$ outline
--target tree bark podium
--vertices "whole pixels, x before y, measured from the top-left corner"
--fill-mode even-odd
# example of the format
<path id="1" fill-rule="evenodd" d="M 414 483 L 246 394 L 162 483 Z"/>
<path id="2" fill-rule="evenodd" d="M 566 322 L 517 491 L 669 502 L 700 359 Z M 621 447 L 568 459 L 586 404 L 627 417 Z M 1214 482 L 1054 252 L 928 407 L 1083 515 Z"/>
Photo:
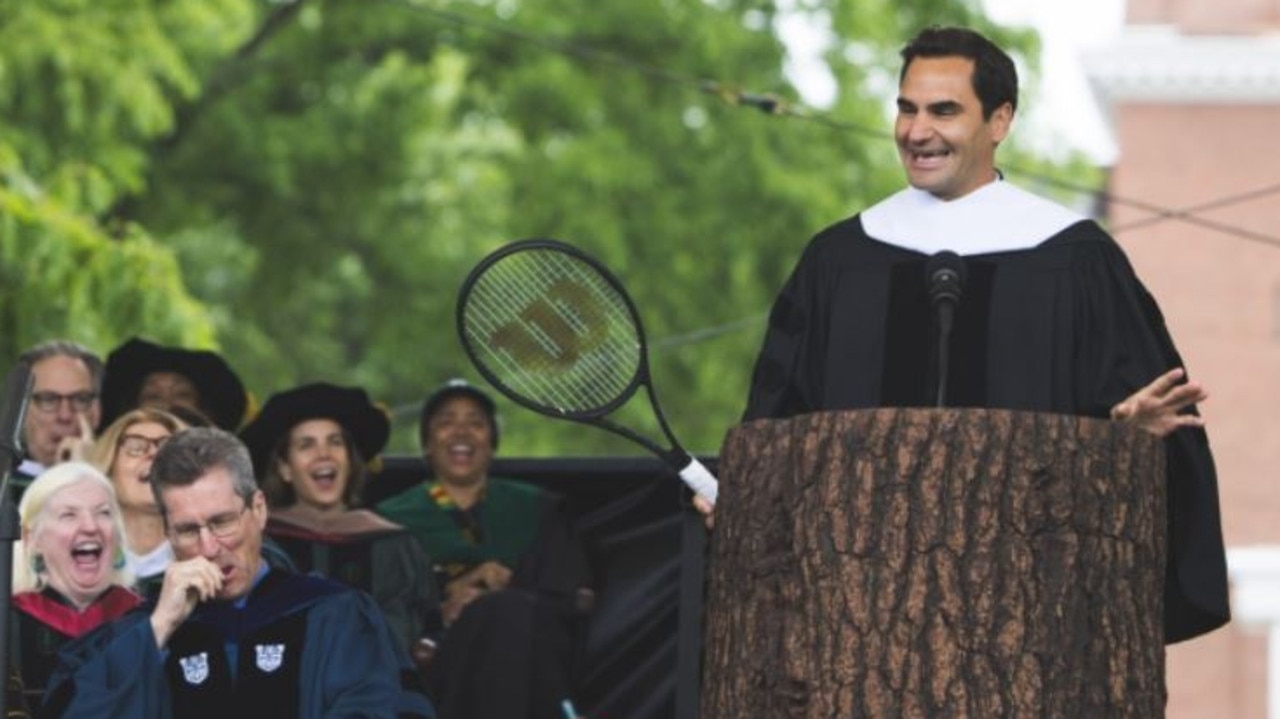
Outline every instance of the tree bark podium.
<path id="1" fill-rule="evenodd" d="M 1166 530 L 1163 442 L 1135 428 L 1099 419 L 984 409 L 879 409 L 820 413 L 746 423 L 730 430 L 720 456 L 722 488 L 711 539 L 701 719 L 1058 718 L 1163 717 L 1165 697 L 1162 617 Z"/>

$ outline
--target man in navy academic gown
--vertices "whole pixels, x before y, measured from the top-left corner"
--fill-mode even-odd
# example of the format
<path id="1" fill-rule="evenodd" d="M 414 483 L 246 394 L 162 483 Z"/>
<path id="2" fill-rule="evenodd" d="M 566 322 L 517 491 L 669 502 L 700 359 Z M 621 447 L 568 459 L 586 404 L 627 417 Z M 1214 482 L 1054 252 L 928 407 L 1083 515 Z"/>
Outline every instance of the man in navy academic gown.
<path id="1" fill-rule="evenodd" d="M 124 716 L 151 719 L 175 717 L 306 718 L 337 716 L 434 718 L 435 712 L 419 690 L 407 655 L 370 596 L 323 578 L 270 569 L 259 554 L 268 509 L 255 481 L 248 451 L 235 436 L 215 428 L 195 428 L 173 435 L 156 456 L 150 476 L 175 553 L 156 602 L 92 633 L 65 648 L 51 683 L 43 714 L 66 717 Z"/>
<path id="2" fill-rule="evenodd" d="M 1132 421 L 1166 441 L 1169 548 L 1164 607 L 1166 642 L 1188 639 L 1223 625 L 1229 618 L 1225 565 L 1214 464 L 1196 404 L 1208 396 L 1199 384 L 1188 380 L 1159 310 L 1115 241 L 1092 220 L 1005 182 L 994 165 L 996 148 L 1009 132 L 1017 102 L 1017 74 L 1011 58 L 982 36 L 961 28 L 930 28 L 904 47 L 894 135 L 910 186 L 859 214 L 830 226 L 813 238 L 773 307 L 764 344 L 756 364 L 744 420 L 788 417 L 808 412 L 894 406 L 934 406 L 939 385 L 937 334 L 925 266 L 936 253 L 951 251 L 961 256 L 966 278 L 956 310 L 945 379 L 945 405 L 1049 412 Z"/>

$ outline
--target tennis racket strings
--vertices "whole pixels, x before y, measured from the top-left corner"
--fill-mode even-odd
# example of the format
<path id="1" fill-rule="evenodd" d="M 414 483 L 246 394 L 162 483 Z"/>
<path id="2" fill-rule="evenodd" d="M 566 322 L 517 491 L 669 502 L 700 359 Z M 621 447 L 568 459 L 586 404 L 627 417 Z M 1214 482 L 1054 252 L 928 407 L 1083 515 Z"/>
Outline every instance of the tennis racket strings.
<path id="1" fill-rule="evenodd" d="M 465 332 L 480 361 L 500 383 L 527 399 L 565 415 L 602 411 L 633 390 L 632 384 L 642 365 L 641 339 L 624 297 L 585 262 L 555 250 L 534 248 L 504 256 L 477 278 L 465 302 Z"/>
<path id="2" fill-rule="evenodd" d="M 701 463 L 680 448 L 666 423 L 649 380 L 646 347 L 639 316 L 621 284 L 601 264 L 570 245 L 555 240 L 541 239 L 515 242 L 486 257 L 463 283 L 458 306 L 458 332 L 465 349 L 481 373 L 499 390 L 517 402 L 546 415 L 593 424 L 630 438 L 673 464 L 687 484 L 714 503 L 717 481 Z M 677 452 L 667 452 L 642 436 L 603 417 L 625 403 L 642 383 L 647 387 L 655 417 Z"/>

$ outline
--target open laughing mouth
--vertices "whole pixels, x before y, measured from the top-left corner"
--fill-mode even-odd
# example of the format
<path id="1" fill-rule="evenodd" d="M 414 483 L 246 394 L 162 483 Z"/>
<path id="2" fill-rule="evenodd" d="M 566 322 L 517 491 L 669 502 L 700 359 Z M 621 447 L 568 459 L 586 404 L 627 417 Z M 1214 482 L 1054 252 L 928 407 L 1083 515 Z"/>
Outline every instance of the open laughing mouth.
<path id="1" fill-rule="evenodd" d="M 952 155 L 952 151 L 945 149 L 935 149 L 937 150 L 908 151 L 908 157 L 912 166 L 916 167 L 927 168 L 939 166 Z"/>
<path id="2" fill-rule="evenodd" d="M 104 548 L 101 542 L 95 541 L 86 541 L 75 544 L 71 552 L 71 556 L 74 563 L 78 568 L 92 569 L 96 568 L 101 560 Z"/>
<path id="3" fill-rule="evenodd" d="M 324 490 L 332 489 L 336 486 L 338 477 L 338 472 L 336 467 L 326 466 L 311 472 L 309 476 L 318 488 Z"/>

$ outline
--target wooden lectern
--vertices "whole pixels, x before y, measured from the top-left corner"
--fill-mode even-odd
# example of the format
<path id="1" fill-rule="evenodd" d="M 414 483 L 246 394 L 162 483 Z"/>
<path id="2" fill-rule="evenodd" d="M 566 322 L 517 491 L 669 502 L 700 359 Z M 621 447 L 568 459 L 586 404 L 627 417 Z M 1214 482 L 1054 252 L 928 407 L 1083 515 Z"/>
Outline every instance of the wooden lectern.
<path id="1" fill-rule="evenodd" d="M 1162 596 L 1165 574 L 1165 454 L 1161 440 L 1135 428 L 1103 420 L 1050 414 L 980 409 L 879 409 L 820 413 L 746 423 L 730 430 L 720 456 L 722 488 L 711 539 L 701 719 L 1059 718 L 1163 717 L 1165 701 Z"/>

